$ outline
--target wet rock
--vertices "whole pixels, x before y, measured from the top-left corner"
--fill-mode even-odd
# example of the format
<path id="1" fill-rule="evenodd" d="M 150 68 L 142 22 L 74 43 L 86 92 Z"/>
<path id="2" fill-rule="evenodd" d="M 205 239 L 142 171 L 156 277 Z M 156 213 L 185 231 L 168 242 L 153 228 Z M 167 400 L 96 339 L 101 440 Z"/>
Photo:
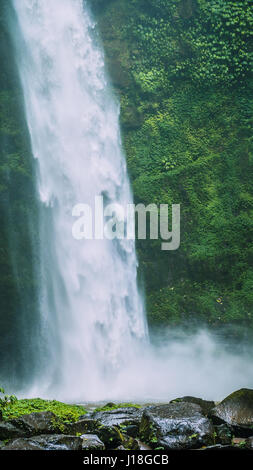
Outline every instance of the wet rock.
<path id="1" fill-rule="evenodd" d="M 143 410 L 133 407 L 127 408 L 121 408 L 105 411 L 94 412 L 89 415 L 88 419 L 95 423 L 95 431 L 101 440 L 105 443 L 106 447 L 112 449 L 117 447 L 122 444 L 124 438 L 123 433 L 127 435 L 132 438 L 136 438 L 138 434 Z"/>
<path id="2" fill-rule="evenodd" d="M 224 446 L 220 444 L 215 444 L 217 445 L 207 446 L 197 450 L 204 451 L 231 451 L 241 450 L 231 445 L 226 445 Z"/>
<path id="3" fill-rule="evenodd" d="M 171 401 L 170 403 L 178 403 L 183 402 L 192 403 L 196 404 L 200 406 L 204 415 L 207 416 L 208 416 L 211 410 L 215 407 L 215 403 L 214 401 L 210 401 L 204 400 L 203 399 L 189 396 L 184 396 L 186 397 L 178 398 L 176 399 Z"/>
<path id="4" fill-rule="evenodd" d="M 108 426 L 121 426 L 132 425 L 139 426 L 142 417 L 143 409 L 134 408 L 133 406 L 128 408 L 120 408 L 108 411 L 102 411 L 96 412 L 91 414 L 90 417 L 98 421 L 103 425 Z"/>
<path id="5" fill-rule="evenodd" d="M 123 443 L 125 449 L 130 450 L 140 450 L 139 441 L 131 437 L 129 438 L 128 436 L 124 436 Z"/>
<path id="6" fill-rule="evenodd" d="M 221 424 L 223 425 L 215 426 L 214 442 L 224 445 L 230 445 L 232 441 L 233 436 L 233 432 L 231 427 L 230 426 L 226 424 Z"/>
<path id="7" fill-rule="evenodd" d="M 43 435 L 39 436 L 35 436 L 30 438 L 23 438 L 15 439 L 11 441 L 5 446 L 1 449 L 2 451 L 15 450 L 82 450 L 82 440 L 80 437 L 63 435 Z"/>
<path id="8" fill-rule="evenodd" d="M 120 431 L 117 427 L 110 426 L 100 425 L 98 429 L 97 430 L 97 434 L 98 436 L 105 445 L 107 449 L 113 449 L 117 447 L 123 443 L 124 438 Z"/>
<path id="9" fill-rule="evenodd" d="M 31 436 L 45 434 L 49 434 L 56 433 L 58 429 L 57 423 L 59 423 L 59 420 L 54 413 L 47 411 L 45 412 L 41 412 L 28 414 L 12 420 L 11 419 L 10 423 L 23 432 L 25 436 Z"/>
<path id="10" fill-rule="evenodd" d="M 133 438 L 136 438 L 138 436 L 139 432 L 139 426 L 137 425 L 122 425 L 121 428 L 124 432 L 125 433 L 129 436 Z"/>
<path id="11" fill-rule="evenodd" d="M 104 450 L 105 448 L 105 447 L 104 443 L 100 440 L 98 436 L 93 434 L 86 434 L 81 436 L 83 442 L 82 445 L 82 449 L 85 450 Z"/>
<path id="12" fill-rule="evenodd" d="M 1 450 L 19 450 L 23 451 L 28 450 L 42 450 L 41 446 L 40 446 L 35 442 L 31 439 L 27 438 L 18 438 L 8 442 L 6 445 L 1 448 Z"/>
<path id="13" fill-rule="evenodd" d="M 146 444 L 140 441 L 138 441 L 139 449 L 142 450 L 152 450 L 152 448 Z"/>
<path id="14" fill-rule="evenodd" d="M 214 427 L 208 418 L 204 416 L 200 406 L 192 403 L 181 402 L 179 403 L 171 403 L 167 405 L 160 405 L 148 407 L 144 411 L 140 427 L 140 433 L 141 439 L 151 445 L 152 448 L 162 447 L 165 449 L 185 449 L 198 448 L 204 445 L 209 445 L 213 444 Z"/>
<path id="15" fill-rule="evenodd" d="M 87 433 L 96 433 L 96 432 L 99 427 L 101 423 L 94 419 L 84 418 L 85 419 L 80 419 L 77 422 L 69 424 L 65 426 L 65 431 L 66 433 L 71 435 L 75 435 L 78 433 L 84 434 Z"/>
<path id="16" fill-rule="evenodd" d="M 233 427 L 232 428 L 234 433 L 237 437 L 250 437 L 253 432 L 253 390 L 249 389 L 242 389 L 233 393 L 227 397 L 218 405 L 211 411 L 210 415 L 215 424 L 226 423 Z"/>
<path id="17" fill-rule="evenodd" d="M 12 423 L 7 421 L 2 421 L 4 422 L 0 422 L 0 439 L 4 440 L 9 439 L 11 439 L 17 437 L 22 437 L 26 435 L 26 434 L 24 431 L 24 430 L 18 428 L 13 424 Z"/>

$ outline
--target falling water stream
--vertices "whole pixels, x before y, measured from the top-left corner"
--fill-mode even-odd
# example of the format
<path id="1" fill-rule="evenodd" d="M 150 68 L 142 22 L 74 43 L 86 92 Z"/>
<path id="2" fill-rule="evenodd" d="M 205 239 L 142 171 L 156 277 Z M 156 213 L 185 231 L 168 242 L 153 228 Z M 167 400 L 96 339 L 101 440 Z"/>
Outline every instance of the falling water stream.
<path id="1" fill-rule="evenodd" d="M 45 367 L 44 379 L 49 386 L 68 387 L 78 383 L 83 373 L 85 378 L 85 389 L 94 394 L 106 384 L 131 355 L 139 342 L 147 339 L 147 331 L 142 300 L 137 290 L 137 266 L 134 240 L 94 240 L 76 241 L 72 235 L 73 218 L 72 211 L 77 203 L 85 203 L 94 208 L 95 197 L 101 195 L 106 197 L 107 202 L 125 205 L 132 201 L 125 160 L 121 147 L 119 124 L 119 107 L 112 95 L 105 71 L 103 54 L 94 37 L 94 24 L 89 14 L 87 6 L 80 0 L 13 0 L 20 30 L 21 41 L 18 47 L 18 62 L 25 99 L 26 113 L 34 157 L 38 162 L 37 181 L 40 200 L 42 205 L 40 222 L 41 244 L 40 304 L 42 325 L 42 337 L 38 352 L 41 357 L 41 368 Z"/>
<path id="2" fill-rule="evenodd" d="M 245 356 L 228 353 L 215 343 L 206 332 L 201 332 L 193 339 L 182 338 L 157 349 L 149 343 L 144 307 L 137 285 L 137 265 L 134 240 L 75 240 L 72 235 L 73 218 L 72 210 L 77 203 L 87 203 L 94 209 L 95 196 L 103 195 L 109 203 L 131 204 L 132 198 L 120 136 L 119 123 L 119 105 L 112 93 L 105 69 L 103 52 L 97 40 L 95 25 L 85 0 L 12 0 L 16 18 L 16 27 L 13 31 L 16 47 L 17 62 L 23 88 L 26 117 L 30 134 L 32 150 L 37 169 L 37 186 L 40 202 L 40 274 L 38 279 L 40 306 L 40 340 L 35 344 L 38 367 L 33 386 L 22 392 L 27 396 L 51 397 L 73 401 L 117 399 L 168 399 L 180 394 L 193 394 L 208 398 L 220 398 L 237 387 L 251 385 L 253 374 L 252 365 Z"/>

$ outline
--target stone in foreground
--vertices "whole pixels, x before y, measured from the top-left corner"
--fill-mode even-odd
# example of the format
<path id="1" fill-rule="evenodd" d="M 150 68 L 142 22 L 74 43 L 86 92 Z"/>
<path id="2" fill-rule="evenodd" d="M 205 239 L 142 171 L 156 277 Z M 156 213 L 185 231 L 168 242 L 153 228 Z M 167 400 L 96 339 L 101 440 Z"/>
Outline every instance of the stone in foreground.
<path id="1" fill-rule="evenodd" d="M 234 432 L 236 436 L 241 437 L 248 437 L 252 436 L 253 432 L 253 389 L 242 389 L 233 393 L 227 397 L 218 405 L 211 411 L 211 416 L 214 421 L 218 423 L 224 422 L 232 426 Z"/>
<path id="2" fill-rule="evenodd" d="M 177 402 L 164 405 L 151 406 L 145 409 L 143 415 L 140 428 L 140 434 L 143 441 L 149 443 L 153 448 L 162 447 L 167 450 L 192 449 L 201 447 L 205 445 L 213 445 L 214 428 L 209 419 L 203 415 L 202 410 L 200 406 L 192 403 L 182 402 Z"/>
<path id="3" fill-rule="evenodd" d="M 20 416 L 21 417 L 6 421 L 0 422 L 0 439 L 9 439 L 21 437 L 27 437 L 35 435 L 46 434 L 51 434 L 57 431 L 57 424 L 58 420 L 56 416 L 51 412 L 48 411 L 44 412 L 37 412 Z"/>
<path id="4" fill-rule="evenodd" d="M 105 448 L 105 447 L 104 443 L 100 440 L 98 436 L 93 434 L 85 434 L 81 436 L 82 441 L 83 441 L 82 445 L 82 449 L 85 450 L 104 450 Z"/>
<path id="5" fill-rule="evenodd" d="M 5 446 L 1 449 L 2 451 L 6 450 L 82 450 L 82 440 L 80 437 L 63 435 L 42 435 L 37 437 L 15 439 L 11 441 Z"/>
<path id="6" fill-rule="evenodd" d="M 210 411 L 214 408 L 215 404 L 215 402 L 213 401 L 203 400 L 203 399 L 190 396 L 185 396 L 181 398 L 177 398 L 171 401 L 170 403 L 178 402 L 185 402 L 192 403 L 196 404 L 200 406 L 204 415 L 207 416 L 209 415 Z"/>
<path id="7" fill-rule="evenodd" d="M 102 425 L 109 426 L 128 426 L 126 425 L 133 426 L 139 426 L 142 416 L 143 410 L 138 408 L 132 407 L 127 407 L 125 408 L 120 408 L 112 410 L 95 412 L 90 415 L 91 418 L 99 421 Z"/>

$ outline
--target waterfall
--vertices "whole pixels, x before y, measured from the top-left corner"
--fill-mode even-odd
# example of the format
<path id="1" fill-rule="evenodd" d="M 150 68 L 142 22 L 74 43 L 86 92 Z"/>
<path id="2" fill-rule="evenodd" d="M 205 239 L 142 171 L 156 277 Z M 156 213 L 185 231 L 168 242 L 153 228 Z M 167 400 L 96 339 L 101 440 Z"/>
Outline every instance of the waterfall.
<path id="1" fill-rule="evenodd" d="M 96 39 L 95 26 L 86 3 L 81 0 L 12 0 L 17 20 L 17 29 L 12 33 L 15 37 L 17 61 L 23 89 L 26 117 L 30 134 L 32 150 L 37 165 L 37 185 L 40 202 L 40 270 L 39 285 L 41 328 L 40 340 L 36 347 L 40 366 L 33 385 L 40 395 L 62 397 L 70 399 L 94 399 L 109 396 L 114 381 L 129 361 L 133 361 L 140 345 L 146 343 L 148 336 L 143 303 L 137 287 L 137 264 L 134 240 L 75 240 L 72 235 L 73 218 L 72 211 L 75 204 L 84 203 L 94 207 L 95 196 L 104 195 L 109 203 L 119 203 L 124 206 L 132 201 L 124 154 L 122 150 L 119 123 L 119 105 L 112 93 L 105 70 L 103 52 Z"/>

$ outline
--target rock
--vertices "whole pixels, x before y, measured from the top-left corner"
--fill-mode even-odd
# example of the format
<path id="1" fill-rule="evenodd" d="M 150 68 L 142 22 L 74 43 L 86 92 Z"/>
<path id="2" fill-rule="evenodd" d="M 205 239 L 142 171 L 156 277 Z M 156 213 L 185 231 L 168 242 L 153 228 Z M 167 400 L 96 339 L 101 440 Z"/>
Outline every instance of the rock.
<path id="1" fill-rule="evenodd" d="M 29 438 L 23 438 L 15 439 L 11 441 L 5 446 L 0 450 L 63 450 L 82 450 L 82 440 L 80 437 L 64 435 L 42 435 Z"/>
<path id="2" fill-rule="evenodd" d="M 182 402 L 177 403 L 172 403 L 165 405 L 152 406 L 145 409 L 143 415 L 140 428 L 140 436 L 143 441 L 151 445 L 152 448 L 162 447 L 167 450 L 196 448 L 213 444 L 214 434 L 214 428 L 210 420 L 203 415 L 202 410 L 200 406 L 192 403 Z"/>
<path id="3" fill-rule="evenodd" d="M 44 412 L 37 412 L 21 416 L 19 418 L 11 420 L 10 423 L 16 427 L 17 429 L 22 430 L 25 436 L 31 436 L 45 434 L 51 434 L 55 432 L 59 431 L 57 424 L 59 420 L 54 413 L 48 411 Z"/>
<path id="4" fill-rule="evenodd" d="M 106 404 L 105 407 L 106 408 L 112 408 L 116 407 L 116 404 L 111 402 L 110 402 Z"/>
<path id="5" fill-rule="evenodd" d="M 210 415 L 215 424 L 226 423 L 233 427 L 232 428 L 234 433 L 237 437 L 248 437 L 252 436 L 253 430 L 253 390 L 249 389 L 242 389 L 233 393 L 227 397 L 211 411 Z"/>
<path id="6" fill-rule="evenodd" d="M 232 441 L 233 445 L 239 445 L 239 446 L 243 444 L 245 445 L 246 444 L 246 440 L 243 438 L 233 438 Z"/>
<path id="7" fill-rule="evenodd" d="M 216 444 L 218 445 L 214 445 L 205 447 L 197 450 L 204 451 L 231 451 L 241 450 L 231 445 L 226 445 L 224 446 L 220 444 Z"/>
<path id="8" fill-rule="evenodd" d="M 233 434 L 232 429 L 229 425 L 225 424 L 221 424 L 223 425 L 215 426 L 215 437 L 214 441 L 220 444 L 225 445 L 230 445 L 232 441 Z"/>
<path id="9" fill-rule="evenodd" d="M 3 450 L 19 450 L 23 451 L 30 450 L 42 450 L 41 446 L 35 442 L 30 438 L 18 438 L 8 442 L 5 446 L 0 449 Z"/>
<path id="10" fill-rule="evenodd" d="M 121 450 L 125 451 L 126 449 L 125 450 L 124 446 L 120 445 L 122 446 L 117 447 L 116 450 Z"/>
<path id="11" fill-rule="evenodd" d="M 122 425 L 121 428 L 121 430 L 124 430 L 124 434 L 125 433 L 129 436 L 133 438 L 136 438 L 138 436 L 139 432 L 139 426 L 137 425 Z"/>
<path id="12" fill-rule="evenodd" d="M 140 450 L 139 441 L 131 437 L 129 438 L 128 436 L 124 436 L 123 443 L 125 449 L 130 450 Z"/>
<path id="13" fill-rule="evenodd" d="M 186 397 L 178 398 L 176 399 L 171 401 L 170 403 L 178 402 L 185 402 L 192 403 L 196 404 L 200 406 L 204 415 L 207 416 L 209 415 L 210 411 L 214 408 L 215 404 L 215 402 L 214 401 L 210 401 L 204 400 L 203 399 L 189 396 L 184 396 Z"/>
<path id="14" fill-rule="evenodd" d="M 105 448 L 105 447 L 104 443 L 100 440 L 98 436 L 93 434 L 86 434 L 81 436 L 83 442 L 82 445 L 82 450 L 104 450 Z"/>
<path id="15" fill-rule="evenodd" d="M 123 443 L 124 438 L 120 431 L 117 427 L 101 425 L 97 430 L 97 434 L 98 436 L 105 445 L 107 449 L 113 449 L 117 447 Z"/>
<path id="16" fill-rule="evenodd" d="M 108 411 L 102 411 L 91 413 L 90 417 L 98 421 L 103 425 L 108 426 L 122 426 L 133 425 L 139 427 L 143 413 L 143 409 L 131 407 L 127 408 L 120 408 Z"/>
<path id="17" fill-rule="evenodd" d="M 249 449 L 253 450 L 253 436 L 252 436 L 246 439 L 246 448 Z"/>
<path id="18" fill-rule="evenodd" d="M 152 450 L 152 448 L 144 443 L 140 441 L 138 441 L 139 449 L 142 450 Z"/>
<path id="19" fill-rule="evenodd" d="M 0 422 L 0 439 L 4 440 L 9 439 L 11 439 L 17 437 L 21 437 L 25 436 L 25 431 L 14 426 L 11 422 L 7 421 L 2 421 L 4 422 Z"/>
<path id="20" fill-rule="evenodd" d="M 85 418 L 73 423 L 69 424 L 65 426 L 65 431 L 66 433 L 71 435 L 75 435 L 78 433 L 84 434 L 87 433 L 96 433 L 97 430 L 100 425 L 98 421 L 94 419 Z"/>
<path id="21" fill-rule="evenodd" d="M 133 438 L 137 437 L 139 431 L 139 427 L 143 413 L 143 409 L 133 407 L 125 408 L 121 408 L 105 411 L 94 412 L 89 415 L 89 420 L 94 421 L 95 425 L 95 432 L 99 437 L 105 444 L 107 448 L 113 449 L 122 444 L 124 438 L 122 433 L 126 434 Z"/>

